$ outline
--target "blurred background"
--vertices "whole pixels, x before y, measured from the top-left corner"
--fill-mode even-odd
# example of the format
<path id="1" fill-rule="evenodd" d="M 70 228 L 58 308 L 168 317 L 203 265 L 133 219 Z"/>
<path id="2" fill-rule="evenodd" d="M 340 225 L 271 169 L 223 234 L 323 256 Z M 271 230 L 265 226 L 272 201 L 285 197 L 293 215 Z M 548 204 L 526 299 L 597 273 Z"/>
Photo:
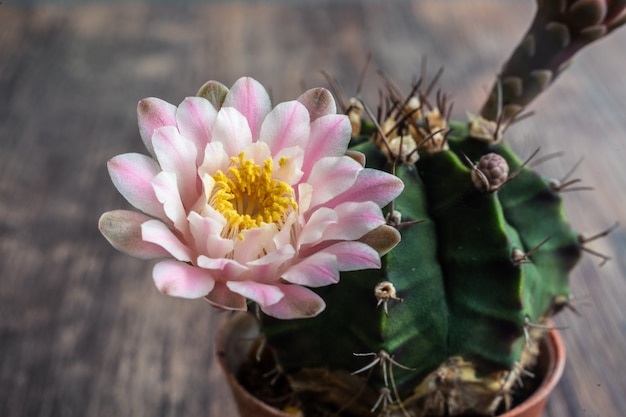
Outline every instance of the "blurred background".
<path id="1" fill-rule="evenodd" d="M 327 84 L 319 71 L 326 70 L 340 81 L 347 97 L 355 94 L 359 74 L 371 51 L 373 64 L 362 95 L 375 108 L 380 81 L 375 70 L 383 70 L 406 89 L 419 74 L 422 57 L 428 58 L 431 77 L 440 66 L 446 67 L 439 86 L 455 98 L 454 117 L 464 119 L 466 109 L 477 113 L 496 74 L 527 27 L 534 12 L 533 0 L 398 0 L 153 1 L 3 0 L 0 6 L 0 417 L 36 416 L 234 416 L 230 395 L 214 360 L 213 338 L 220 316 L 203 301 L 188 301 L 160 296 L 151 280 L 151 264 L 116 252 L 97 231 L 97 220 L 103 211 L 129 207 L 110 182 L 105 161 L 122 152 L 144 152 L 137 128 L 136 105 L 141 98 L 155 96 L 177 104 L 211 78 L 230 85 L 242 75 L 251 75 L 270 89 L 275 102 L 296 98 L 306 88 Z M 578 305 L 581 317 L 567 311 L 558 318 L 570 357 L 564 377 L 548 406 L 547 416 L 598 417 L 618 416 L 626 409 L 624 351 L 626 347 L 625 262 L 626 106 L 626 28 L 579 54 L 573 65 L 550 90 L 530 107 L 538 113 L 510 130 L 508 141 L 524 156 L 540 146 L 542 155 L 564 150 L 566 155 L 540 165 L 542 173 L 560 179 L 582 155 L 586 158 L 575 175 L 596 191 L 567 194 L 566 209 L 574 226 L 590 235 L 621 221 L 622 227 L 589 247 L 614 258 L 600 269 L 600 259 L 586 255 L 573 276 L 573 293 L 584 301 Z"/>

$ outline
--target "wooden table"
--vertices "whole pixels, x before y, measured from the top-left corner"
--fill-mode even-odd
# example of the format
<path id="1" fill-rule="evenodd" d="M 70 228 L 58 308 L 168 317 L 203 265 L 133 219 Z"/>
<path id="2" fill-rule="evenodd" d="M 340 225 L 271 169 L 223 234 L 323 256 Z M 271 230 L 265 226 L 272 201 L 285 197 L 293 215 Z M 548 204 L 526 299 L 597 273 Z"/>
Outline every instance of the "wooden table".
<path id="1" fill-rule="evenodd" d="M 219 317 L 207 304 L 165 297 L 157 293 L 151 279 L 151 264 L 115 252 L 95 228 L 101 212 L 128 206 L 110 182 L 105 165 L 110 156 L 127 152 L 143 152 L 136 125 L 136 101 L 154 95 L 176 104 L 210 78 L 229 85 L 241 75 L 252 75 L 271 89 L 275 101 L 295 98 L 305 86 L 327 85 L 320 73 L 321 68 L 341 79 L 348 94 L 355 93 L 357 75 L 371 50 L 373 67 L 382 69 L 406 88 L 419 70 L 421 56 L 427 56 L 432 70 L 445 65 L 441 86 L 455 97 L 455 115 L 463 118 L 465 109 L 477 111 L 496 72 L 527 26 L 533 12 L 533 1 L 393 1 L 353 2 L 188 2 L 183 5 L 100 4 L 66 7 L 19 7 L 4 1 L 0 13 L 0 416 L 136 416 L 232 416 L 230 395 L 215 364 L 213 339 Z M 626 28 L 579 55 L 573 67 L 532 107 L 538 115 L 514 127 L 508 140 L 523 154 L 541 145 L 543 154 L 564 150 L 566 154 L 539 167 L 547 175 L 559 177 L 583 155 L 586 159 L 576 174 L 596 191 L 567 194 L 567 211 L 573 224 L 581 231 L 595 233 L 619 221 L 624 226 L 589 246 L 614 258 L 600 269 L 598 259 L 586 255 L 573 276 L 573 292 L 588 302 L 580 304 L 581 318 L 567 312 L 559 317 L 569 356 L 564 378 L 549 403 L 546 417 L 617 417 L 626 412 L 626 318 L 625 299 L 626 113 Z M 374 103 L 377 94 L 374 87 L 364 95 Z M 376 84 L 374 73 L 367 85 Z"/>

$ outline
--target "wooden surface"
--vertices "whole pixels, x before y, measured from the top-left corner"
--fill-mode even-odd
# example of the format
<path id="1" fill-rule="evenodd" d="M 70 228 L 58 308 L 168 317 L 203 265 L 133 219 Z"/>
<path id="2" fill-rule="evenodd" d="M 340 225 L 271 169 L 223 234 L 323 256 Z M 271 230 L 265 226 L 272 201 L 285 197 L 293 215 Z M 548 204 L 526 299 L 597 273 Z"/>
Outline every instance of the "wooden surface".
<path id="1" fill-rule="evenodd" d="M 128 206 L 112 186 L 104 164 L 115 154 L 143 150 L 136 126 L 135 103 L 146 96 L 158 96 L 176 104 L 210 78 L 230 84 L 241 75 L 251 75 L 270 87 L 275 100 L 293 99 L 307 86 L 325 85 L 320 68 L 337 76 L 351 95 L 368 51 L 372 52 L 373 66 L 384 70 L 405 88 L 419 71 L 420 58 L 426 54 L 432 69 L 445 64 L 441 87 L 455 96 L 455 115 L 463 118 L 465 109 L 477 111 L 497 70 L 524 31 L 533 12 L 533 1 L 395 1 L 333 3 L 305 2 L 222 2 L 177 6 L 113 5 L 95 4 L 71 7 L 19 7 L 4 1 L 0 13 L 0 416 L 136 416 L 231 416 L 231 398 L 215 362 L 212 340 L 220 317 L 203 302 L 174 299 L 158 294 L 151 280 L 151 264 L 116 252 L 97 232 L 97 219 L 103 211 Z M 588 245 L 614 259 L 599 269 L 599 260 L 587 255 L 573 275 L 573 292 L 583 300 L 580 318 L 569 312 L 559 316 L 569 356 L 564 378 L 549 403 L 546 417 L 617 417 L 626 412 L 626 278 L 626 192 L 626 53 L 626 28 L 580 54 L 571 69 L 532 107 L 539 114 L 513 128 L 508 140 L 526 156 L 540 144 L 542 154 L 563 150 L 566 154 L 539 167 L 545 174 L 559 178 L 583 155 L 586 159 L 576 174 L 596 191 L 567 194 L 567 211 L 577 229 L 592 234 L 620 221 L 623 225 L 607 238 Z M 374 104 L 374 88 L 365 95 Z M 375 85 L 373 70 L 368 85 Z"/>

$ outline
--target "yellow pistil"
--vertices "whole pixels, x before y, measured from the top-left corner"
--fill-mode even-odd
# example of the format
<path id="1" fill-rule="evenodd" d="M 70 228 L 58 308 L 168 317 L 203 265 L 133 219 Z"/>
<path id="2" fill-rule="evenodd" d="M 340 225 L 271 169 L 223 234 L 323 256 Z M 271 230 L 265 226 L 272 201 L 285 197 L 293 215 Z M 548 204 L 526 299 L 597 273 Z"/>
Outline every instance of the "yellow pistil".
<path id="1" fill-rule="evenodd" d="M 272 178 L 273 168 L 273 162 L 271 158 L 267 158 L 261 167 L 251 159 L 245 159 L 245 153 L 241 152 L 237 157 L 231 157 L 231 164 L 226 173 L 220 170 L 213 175 L 215 185 L 208 203 L 223 215 L 229 224 L 222 235 L 226 237 L 243 239 L 242 231 L 258 227 L 264 224 L 274 223 L 280 229 L 287 215 L 298 208 L 292 187 L 287 183 Z M 278 162 L 281 166 L 287 162 L 287 158 L 283 158 Z"/>

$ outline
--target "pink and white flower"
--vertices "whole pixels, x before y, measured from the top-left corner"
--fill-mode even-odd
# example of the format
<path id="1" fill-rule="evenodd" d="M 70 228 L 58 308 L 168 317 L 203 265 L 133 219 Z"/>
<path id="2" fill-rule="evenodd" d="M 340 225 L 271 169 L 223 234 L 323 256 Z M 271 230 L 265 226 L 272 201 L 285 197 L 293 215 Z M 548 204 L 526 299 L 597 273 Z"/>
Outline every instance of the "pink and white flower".
<path id="1" fill-rule="evenodd" d="M 196 97 L 188 97 L 177 107 L 157 98 L 144 99 L 138 103 L 139 131 L 151 156 L 133 153 L 119 155 L 109 160 L 108 169 L 115 187 L 139 212 L 119 210 L 104 213 L 99 222 L 100 230 L 114 247 L 131 255 L 147 259 L 164 258 L 154 266 L 153 277 L 157 288 L 164 294 L 188 298 L 204 297 L 213 305 L 225 309 L 246 310 L 248 298 L 257 303 L 265 313 L 280 318 L 312 317 L 324 309 L 324 301 L 308 287 L 319 287 L 339 282 L 339 272 L 380 267 L 380 253 L 368 243 L 385 222 L 381 209 L 400 193 L 404 185 L 399 179 L 385 172 L 365 168 L 356 159 L 345 155 L 352 128 L 346 116 L 336 114 L 335 102 L 328 91 L 320 88 L 307 91 L 295 101 L 281 103 L 273 108 L 266 90 L 252 78 L 240 78 L 230 90 L 215 81 L 205 84 Z M 391 246 L 397 242 L 397 233 L 391 233 Z"/>

